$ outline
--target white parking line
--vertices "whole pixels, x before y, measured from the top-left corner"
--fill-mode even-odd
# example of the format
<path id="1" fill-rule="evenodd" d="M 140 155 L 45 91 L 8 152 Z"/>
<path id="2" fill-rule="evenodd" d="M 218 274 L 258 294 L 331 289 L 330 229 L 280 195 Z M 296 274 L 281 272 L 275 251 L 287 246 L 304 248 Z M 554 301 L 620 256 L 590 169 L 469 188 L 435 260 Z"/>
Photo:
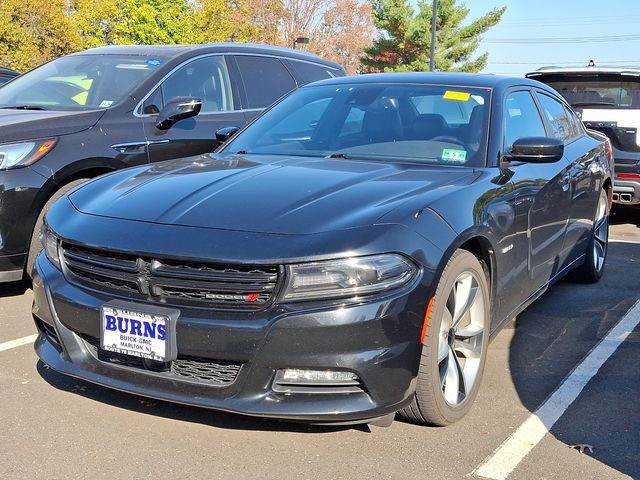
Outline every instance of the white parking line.
<path id="1" fill-rule="evenodd" d="M 611 239 L 610 237 L 609 242 L 616 243 L 638 244 L 640 244 L 640 241 L 629 240 L 617 239 Z"/>
<path id="2" fill-rule="evenodd" d="M 33 343 L 37 337 L 37 333 L 29 336 L 24 337 L 14 340 L 2 343 L 0 343 L 0 352 L 2 352 L 14 348 Z"/>
<path id="3" fill-rule="evenodd" d="M 581 363 L 570 373 L 553 393 L 498 449 L 476 469 L 473 473 L 478 476 L 495 480 L 505 480 L 523 459 L 541 440 L 578 396 L 590 380 L 627 337 L 640 323 L 640 301 L 638 301 L 595 347 L 591 351 Z"/>

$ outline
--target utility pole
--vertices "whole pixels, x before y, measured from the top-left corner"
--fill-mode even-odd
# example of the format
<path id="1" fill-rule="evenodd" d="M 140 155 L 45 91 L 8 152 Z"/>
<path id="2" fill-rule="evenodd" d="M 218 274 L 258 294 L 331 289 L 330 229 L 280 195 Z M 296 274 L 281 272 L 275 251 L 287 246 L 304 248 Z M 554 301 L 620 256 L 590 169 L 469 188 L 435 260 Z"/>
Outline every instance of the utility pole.
<path id="1" fill-rule="evenodd" d="M 433 0 L 432 13 L 431 37 L 430 54 L 429 69 L 432 73 L 435 69 L 435 48 L 436 40 L 437 18 L 437 0 Z"/>

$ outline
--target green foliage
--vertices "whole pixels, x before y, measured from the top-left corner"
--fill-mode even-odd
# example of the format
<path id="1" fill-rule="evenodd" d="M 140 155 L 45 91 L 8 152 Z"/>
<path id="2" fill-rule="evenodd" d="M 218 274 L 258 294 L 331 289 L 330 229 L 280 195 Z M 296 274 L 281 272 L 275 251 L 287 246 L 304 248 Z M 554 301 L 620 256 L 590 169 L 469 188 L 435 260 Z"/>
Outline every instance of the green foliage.
<path id="1" fill-rule="evenodd" d="M 121 10 L 124 21 L 115 25 L 114 29 L 118 38 L 117 43 L 132 44 L 170 44 L 189 43 L 192 35 L 190 17 L 191 11 L 189 3 L 185 0 L 123 0 Z"/>
<path id="2" fill-rule="evenodd" d="M 0 65 L 6 66 L 22 71 L 29 69 L 52 58 L 71 52 L 80 48 L 80 38 L 70 18 L 65 14 L 66 0 L 0 0 Z"/>
<path id="3" fill-rule="evenodd" d="M 88 48 L 116 44 L 187 44 L 223 41 L 248 41 L 259 36 L 260 28 L 251 22 L 254 13 L 248 0 L 0 0 L 0 65 L 12 67 L 20 71 L 27 70 L 53 58 Z"/>
<path id="4" fill-rule="evenodd" d="M 192 40 L 193 33 L 192 22 L 193 9 L 187 0 L 77 0 L 74 5 L 75 11 L 72 15 L 79 28 L 84 47 L 89 47 L 108 44 L 165 44 L 188 43 Z"/>
<path id="5" fill-rule="evenodd" d="M 371 8 L 368 0 L 0 0 L 0 64 L 24 71 L 57 57 L 77 51 L 104 45 L 125 44 L 191 44 L 230 41 L 264 43 L 291 47 L 293 38 L 298 35 L 310 37 L 311 41 L 306 49 L 341 63 L 351 72 L 361 71 L 360 56 L 364 45 L 369 45 L 375 32 L 371 17 Z"/>
<path id="6" fill-rule="evenodd" d="M 250 41 L 258 35 L 259 27 L 249 21 L 253 10 L 247 1 L 237 1 L 232 3 L 227 0 L 195 0 L 193 18 L 194 28 L 190 43 L 202 43 L 232 41 L 245 42 Z"/>
<path id="7" fill-rule="evenodd" d="M 374 71 L 428 71 L 431 39 L 432 3 L 422 0 L 418 1 L 417 13 L 407 0 L 372 0 L 374 24 L 384 33 L 369 48 L 365 48 L 365 56 L 361 62 Z M 483 54 L 473 60 L 472 56 L 479 46 L 481 35 L 499 22 L 507 7 L 496 8 L 471 23 L 462 25 L 470 11 L 466 6 L 457 4 L 457 0 L 438 0 L 435 63 L 436 70 L 448 71 L 478 72 L 486 66 L 488 54 Z"/>

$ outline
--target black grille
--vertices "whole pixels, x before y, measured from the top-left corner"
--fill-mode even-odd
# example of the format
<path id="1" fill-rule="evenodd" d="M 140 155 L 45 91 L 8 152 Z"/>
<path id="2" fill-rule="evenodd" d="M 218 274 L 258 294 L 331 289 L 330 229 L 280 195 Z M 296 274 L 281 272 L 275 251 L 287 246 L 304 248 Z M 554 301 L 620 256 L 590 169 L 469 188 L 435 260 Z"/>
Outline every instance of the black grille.
<path id="1" fill-rule="evenodd" d="M 104 362 L 125 367 L 153 371 L 197 381 L 222 386 L 228 386 L 234 383 L 241 368 L 242 363 L 179 355 L 176 360 L 167 363 L 146 361 L 141 358 L 108 351 L 100 348 L 98 338 L 83 336 L 85 343 L 95 357 Z"/>
<path id="2" fill-rule="evenodd" d="M 190 358 L 180 358 L 172 363 L 171 368 L 172 373 L 181 376 L 214 383 L 227 385 L 234 382 L 238 374 L 241 365 L 235 362 L 213 361 L 201 358 L 194 357 Z"/>
<path id="3" fill-rule="evenodd" d="M 54 327 L 39 319 L 34 316 L 34 319 L 38 328 L 45 334 L 47 338 L 50 342 L 58 351 L 62 352 L 62 346 L 56 331 Z"/>
<path id="4" fill-rule="evenodd" d="M 63 244 L 63 253 L 65 272 L 70 280 L 79 284 L 111 292 L 123 294 L 128 297 L 141 298 L 180 305 L 190 305 L 226 308 L 238 308 L 257 309 L 262 308 L 272 300 L 278 280 L 278 267 L 228 266 L 141 257 Z"/>

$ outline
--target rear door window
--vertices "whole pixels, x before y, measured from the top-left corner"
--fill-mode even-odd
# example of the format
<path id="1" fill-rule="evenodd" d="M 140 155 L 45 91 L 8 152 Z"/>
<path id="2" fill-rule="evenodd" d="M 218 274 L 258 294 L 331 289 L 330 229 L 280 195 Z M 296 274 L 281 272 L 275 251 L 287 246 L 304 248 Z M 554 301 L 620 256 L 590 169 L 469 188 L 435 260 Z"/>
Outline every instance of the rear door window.
<path id="1" fill-rule="evenodd" d="M 289 64 L 299 79 L 301 85 L 324 79 L 332 78 L 338 76 L 338 72 L 326 66 L 322 65 L 299 61 L 289 60 Z"/>
<path id="2" fill-rule="evenodd" d="M 562 103 L 547 95 L 538 93 L 537 97 L 539 101 L 544 115 L 550 128 L 550 135 L 566 143 L 576 138 L 579 134 L 576 130 L 566 109 Z"/>
<path id="3" fill-rule="evenodd" d="M 235 56 L 240 74 L 244 85 L 248 103 L 246 108 L 251 109 L 265 108 L 287 93 L 295 89 L 297 86 L 293 78 L 285 66 L 278 58 L 271 57 L 251 56 L 245 56 Z"/>
<path id="4" fill-rule="evenodd" d="M 570 125 L 573 131 L 573 137 L 577 137 L 584 134 L 584 127 L 581 121 L 573 111 L 569 109 L 565 106 L 565 109 L 570 121 Z"/>
<path id="5" fill-rule="evenodd" d="M 517 91 L 509 94 L 506 98 L 504 116 L 505 120 L 504 131 L 504 146 L 506 150 L 510 150 L 514 142 L 520 138 L 546 136 L 546 132 L 538 110 L 529 91 Z"/>

